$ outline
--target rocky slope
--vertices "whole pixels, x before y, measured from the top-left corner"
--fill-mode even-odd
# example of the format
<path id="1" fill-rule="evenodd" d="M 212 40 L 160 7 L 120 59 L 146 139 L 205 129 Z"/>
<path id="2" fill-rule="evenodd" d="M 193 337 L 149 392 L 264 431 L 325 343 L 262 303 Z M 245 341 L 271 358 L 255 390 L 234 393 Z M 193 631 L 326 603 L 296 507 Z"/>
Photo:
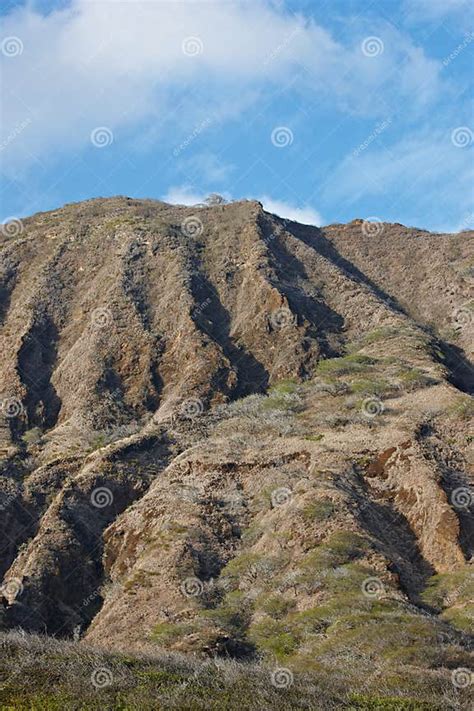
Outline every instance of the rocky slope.
<path id="1" fill-rule="evenodd" d="M 0 483 L 3 627 L 77 638 L 102 647 L 153 652 L 160 649 L 252 659 L 263 656 L 293 670 L 328 671 L 343 666 L 348 684 L 389 674 L 397 694 L 408 688 L 422 692 L 428 684 L 464 694 L 465 686 L 452 684 L 451 674 L 469 665 L 469 638 L 473 617 L 473 411 L 474 233 L 439 235 L 391 224 L 355 222 L 318 229 L 286 221 L 265 212 L 258 202 L 244 201 L 221 206 L 184 208 L 153 201 L 116 198 L 75 204 L 4 227 L 0 253 L 1 368 Z"/>

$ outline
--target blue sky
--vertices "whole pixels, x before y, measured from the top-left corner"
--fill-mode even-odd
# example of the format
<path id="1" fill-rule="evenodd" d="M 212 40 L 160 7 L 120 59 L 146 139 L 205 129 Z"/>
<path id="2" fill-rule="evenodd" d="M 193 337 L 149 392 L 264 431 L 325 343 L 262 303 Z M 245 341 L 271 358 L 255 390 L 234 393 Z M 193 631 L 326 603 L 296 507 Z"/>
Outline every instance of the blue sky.
<path id="1" fill-rule="evenodd" d="M 372 217 L 440 231 L 474 228 L 474 123 L 472 93 L 474 78 L 474 4 L 469 0 L 272 0 L 99 1 L 90 0 L 19 2 L 3 1 L 1 38 L 2 92 L 0 149 L 1 189 L 0 218 L 20 217 L 86 198 L 119 194 L 193 204 L 214 191 L 231 198 L 258 198 L 273 212 L 308 223 L 325 224 Z"/>

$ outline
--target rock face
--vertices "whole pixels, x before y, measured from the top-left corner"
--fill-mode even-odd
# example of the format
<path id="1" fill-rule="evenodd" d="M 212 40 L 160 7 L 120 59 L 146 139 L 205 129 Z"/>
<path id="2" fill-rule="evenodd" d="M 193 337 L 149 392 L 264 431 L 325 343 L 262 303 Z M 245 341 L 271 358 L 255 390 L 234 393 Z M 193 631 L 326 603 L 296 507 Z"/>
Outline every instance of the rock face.
<path id="1" fill-rule="evenodd" d="M 201 208 L 178 207 L 152 201 L 116 198 L 76 204 L 25 219 L 20 233 L 2 237 L 0 259 L 1 367 L 0 482 L 3 625 L 70 638 L 75 633 L 101 646 L 151 651 L 159 647 L 244 658 L 261 654 L 310 667 L 316 659 L 329 665 L 348 648 L 360 659 L 387 656 L 385 637 L 395 660 L 408 645 L 410 663 L 416 665 L 430 647 L 437 655 L 432 664 L 455 664 L 472 621 L 471 598 L 473 541 L 472 366 L 474 234 L 438 235 L 394 224 L 368 225 L 360 221 L 319 229 L 280 219 L 252 200 Z"/>

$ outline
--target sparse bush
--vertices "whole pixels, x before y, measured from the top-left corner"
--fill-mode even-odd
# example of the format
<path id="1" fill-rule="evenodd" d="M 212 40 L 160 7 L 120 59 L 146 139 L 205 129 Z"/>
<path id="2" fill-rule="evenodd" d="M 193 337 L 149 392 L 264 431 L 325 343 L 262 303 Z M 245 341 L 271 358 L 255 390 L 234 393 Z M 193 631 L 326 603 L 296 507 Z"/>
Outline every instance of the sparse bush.
<path id="1" fill-rule="evenodd" d="M 419 711 L 469 708 L 470 689 L 454 689 L 451 681 L 451 669 L 469 664 L 467 657 L 452 656 L 448 669 L 429 669 L 397 663 L 396 656 L 386 660 L 384 653 L 395 639 L 409 644 L 415 628 L 407 635 L 404 620 L 395 618 L 389 627 L 370 624 L 362 615 L 359 626 L 341 629 L 341 637 L 336 628 L 326 637 L 322 636 L 316 622 L 311 621 L 314 610 L 307 610 L 273 626 L 255 625 L 253 633 L 271 659 L 270 665 L 250 663 L 240 664 L 229 659 L 205 660 L 173 653 L 147 655 L 113 654 L 76 643 L 16 633 L 0 635 L 0 706 L 6 710 L 35 711 L 150 711 L 158 709 L 187 709 L 194 711 L 270 711 L 281 708 L 290 711 L 317 708 L 322 710 Z M 284 689 L 276 687 L 272 682 L 276 656 L 294 672 L 293 684 Z M 102 669 L 112 683 L 95 687 L 90 678 Z M 170 630 L 162 626 L 157 636 L 171 634 Z M 300 659 L 294 652 L 304 652 Z M 267 618 L 258 622 L 273 623 Z"/>
<path id="2" fill-rule="evenodd" d="M 318 363 L 316 371 L 321 375 L 345 375 L 355 373 L 368 371 L 375 365 L 376 361 L 375 359 L 365 355 L 355 354 L 350 354 L 346 356 L 332 359 L 323 360 Z"/>
<path id="3" fill-rule="evenodd" d="M 215 410 L 217 415 L 223 416 L 216 430 L 229 438 L 235 437 L 235 431 L 238 426 L 239 431 L 247 435 L 247 439 L 243 438 L 242 443 L 248 444 L 248 435 L 256 436 L 269 433 L 287 436 L 303 436 L 306 431 L 304 424 L 299 421 L 294 415 L 304 409 L 303 398 L 297 393 L 281 392 L 276 391 L 267 395 L 252 395 Z M 239 418 L 238 424 L 234 418 Z"/>
<path id="4" fill-rule="evenodd" d="M 313 441 L 316 442 L 320 441 L 324 438 L 324 434 L 316 434 L 312 435 L 305 435 L 305 437 L 304 438 L 309 441 Z"/>
<path id="5" fill-rule="evenodd" d="M 194 630 L 193 625 L 176 623 L 160 622 L 154 628 L 151 637 L 152 640 L 164 646 L 170 646 L 184 635 L 192 633 Z"/>
<path id="6" fill-rule="evenodd" d="M 42 430 L 38 427 L 34 427 L 24 433 L 23 438 L 22 438 L 27 446 L 38 444 L 41 440 L 42 436 Z"/>
<path id="7" fill-rule="evenodd" d="M 265 617 L 258 622 L 251 625 L 248 634 L 249 638 L 256 648 L 264 652 L 269 653 L 281 661 L 297 649 L 299 642 L 290 627 L 281 620 L 276 620 L 269 617 Z"/>
<path id="8" fill-rule="evenodd" d="M 303 561 L 302 568 L 307 570 L 320 571 L 329 568 L 336 568 L 362 556 L 369 550 L 370 546 L 369 542 L 357 534 L 345 531 L 341 531 L 334 534 L 324 543 L 318 546 L 308 554 Z"/>
<path id="9" fill-rule="evenodd" d="M 474 572 L 467 567 L 450 573 L 435 574 L 428 582 L 428 586 L 422 594 L 423 601 L 442 613 L 441 617 L 460 630 L 470 631 L 474 622 Z"/>
<path id="10" fill-rule="evenodd" d="M 220 604 L 216 608 L 201 611 L 201 616 L 212 621 L 235 639 L 243 639 L 251 618 L 251 606 L 249 601 L 240 590 L 235 590 L 228 593 Z"/>
<path id="11" fill-rule="evenodd" d="M 280 390 L 276 389 L 277 390 L 271 390 L 268 396 L 262 404 L 262 408 L 264 411 L 271 410 L 282 410 L 288 413 L 295 413 L 301 411 L 303 408 L 303 401 L 301 397 L 297 392 L 293 391 Z"/>
<path id="12" fill-rule="evenodd" d="M 288 599 L 281 595 L 273 595 L 269 597 L 265 596 L 260 607 L 271 617 L 278 620 L 284 617 L 294 608 L 296 603 L 293 599 Z"/>
<path id="13" fill-rule="evenodd" d="M 333 515 L 335 508 L 333 502 L 327 499 L 320 499 L 318 500 L 310 501 L 299 511 L 305 520 L 316 521 L 320 522 L 328 519 Z"/>
<path id="14" fill-rule="evenodd" d="M 351 706 L 349 707 L 349 711 L 423 711 L 432 711 L 432 707 L 430 703 L 425 703 L 416 698 L 406 699 L 399 697 L 393 697 L 389 698 L 378 695 L 360 694 L 351 694 L 350 697 Z"/>
<path id="15" fill-rule="evenodd" d="M 226 199 L 222 196 L 216 193 L 211 193 L 204 201 L 206 205 L 210 206 L 214 206 L 223 205 L 227 203 Z"/>
<path id="16" fill-rule="evenodd" d="M 465 397 L 459 398 L 456 402 L 450 409 L 451 414 L 461 418 L 467 420 L 474 418 L 474 398 L 467 396 Z"/>
<path id="17" fill-rule="evenodd" d="M 377 395 L 379 396 L 383 394 L 392 387 L 390 385 L 386 380 L 380 379 L 363 379 L 350 382 L 350 388 L 353 393 L 358 394 Z"/>
<path id="18" fill-rule="evenodd" d="M 397 370 L 396 376 L 400 382 L 403 389 L 411 391 L 420 388 L 426 387 L 435 384 L 439 381 L 430 376 L 420 369 L 412 367 L 413 368 Z"/>
<path id="19" fill-rule="evenodd" d="M 234 558 L 225 566 L 221 572 L 222 577 L 229 580 L 235 587 L 242 583 L 247 584 L 252 583 L 260 578 L 267 579 L 271 577 L 274 573 L 282 568 L 286 561 L 282 556 L 278 558 L 274 556 L 270 556 L 250 551 L 245 551 Z"/>
<path id="20" fill-rule="evenodd" d="M 393 337 L 399 335 L 401 329 L 391 326 L 384 326 L 372 330 L 363 335 L 363 336 L 358 343 L 362 345 L 370 345 Z"/>

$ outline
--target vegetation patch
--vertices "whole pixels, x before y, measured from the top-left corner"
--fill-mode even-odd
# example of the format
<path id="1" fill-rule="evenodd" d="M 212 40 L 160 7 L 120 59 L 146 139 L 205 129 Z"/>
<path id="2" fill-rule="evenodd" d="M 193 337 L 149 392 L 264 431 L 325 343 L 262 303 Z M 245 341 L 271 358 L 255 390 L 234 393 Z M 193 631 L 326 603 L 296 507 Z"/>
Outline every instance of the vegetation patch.
<path id="1" fill-rule="evenodd" d="M 350 384 L 350 391 L 355 394 L 372 395 L 380 396 L 393 388 L 387 380 L 373 378 L 375 379 L 361 379 L 353 380 Z"/>
<path id="2" fill-rule="evenodd" d="M 343 357 L 319 361 L 316 370 L 317 374 L 322 375 L 344 375 L 368 371 L 376 364 L 377 360 L 366 355 L 356 354 L 350 354 Z"/>
<path id="3" fill-rule="evenodd" d="M 449 573 L 436 574 L 428 581 L 428 585 L 422 595 L 424 601 L 441 613 L 441 617 L 458 629 L 468 632 L 473 629 L 474 621 L 474 572 L 467 568 Z"/>
<path id="4" fill-rule="evenodd" d="M 379 695 L 355 694 L 351 694 L 349 698 L 351 703 L 350 709 L 364 711 L 431 711 L 433 707 L 429 703 L 425 703 L 415 698 L 410 699 L 406 699 L 399 697 L 383 697 Z"/>
<path id="5" fill-rule="evenodd" d="M 204 610 L 200 613 L 203 618 L 211 621 L 224 630 L 235 639 L 240 640 L 244 638 L 250 622 L 252 609 L 249 601 L 244 594 L 244 593 L 238 590 L 234 590 L 225 595 L 224 600 L 214 609 Z"/>
<path id="6" fill-rule="evenodd" d="M 404 369 L 399 369 L 396 374 L 396 376 L 400 383 L 403 389 L 411 391 L 419 388 L 423 388 L 440 382 L 420 369 L 415 367 L 411 367 Z"/>
<path id="7" fill-rule="evenodd" d="M 455 403 L 450 409 L 450 413 L 465 420 L 469 420 L 474 418 L 474 398 L 467 396 L 458 399 Z"/>
<path id="8" fill-rule="evenodd" d="M 335 513 L 335 506 L 333 502 L 328 499 L 320 499 L 308 502 L 299 512 L 304 519 L 308 521 L 315 521 L 320 522 L 328 519 Z"/>
<path id="9" fill-rule="evenodd" d="M 374 329 L 364 334 L 362 338 L 358 340 L 354 346 L 358 346 L 360 347 L 370 345 L 399 335 L 401 330 L 392 326 L 387 326 Z"/>
<path id="10" fill-rule="evenodd" d="M 277 660 L 282 661 L 296 651 L 300 642 L 289 625 L 281 620 L 275 620 L 267 616 L 258 622 L 253 624 L 249 630 L 249 638 L 256 648 L 263 652 L 275 657 Z"/>
<path id="11" fill-rule="evenodd" d="M 370 542 L 361 536 L 352 532 L 346 531 L 340 531 L 333 534 L 325 543 L 318 546 L 312 551 L 308 553 L 302 564 L 302 569 L 318 571 L 330 568 L 335 568 L 350 562 L 364 555 L 370 548 Z"/>

